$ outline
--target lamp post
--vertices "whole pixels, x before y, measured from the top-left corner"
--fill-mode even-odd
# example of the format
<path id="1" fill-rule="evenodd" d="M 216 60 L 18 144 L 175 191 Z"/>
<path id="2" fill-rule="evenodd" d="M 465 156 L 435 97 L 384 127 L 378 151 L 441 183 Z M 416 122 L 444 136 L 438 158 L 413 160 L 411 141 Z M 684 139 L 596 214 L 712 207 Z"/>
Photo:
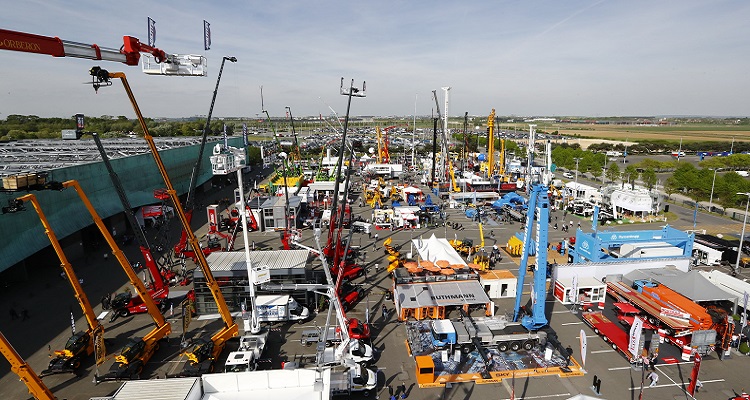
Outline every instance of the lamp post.
<path id="1" fill-rule="evenodd" d="M 285 201 L 285 231 L 288 232 L 289 230 L 289 199 L 287 179 L 287 170 L 286 163 L 288 155 L 284 152 L 280 152 L 278 155 L 279 159 L 282 159 L 283 173 L 284 179 Z"/>
<path id="2" fill-rule="evenodd" d="M 739 269 L 739 267 L 742 251 L 742 247 L 745 234 L 747 220 L 748 208 L 750 205 L 750 193 L 746 192 L 741 192 L 736 195 L 741 195 L 748 196 L 744 218 L 743 223 L 742 232 L 740 238 L 740 240 L 736 262 L 733 270 L 733 274 L 736 274 Z"/>
<path id="3" fill-rule="evenodd" d="M 716 168 L 712 171 L 714 171 L 711 191 L 709 203 L 709 212 L 711 212 L 713 207 L 713 202 L 712 204 L 713 198 L 714 188 L 716 176 L 717 171 L 721 169 L 720 168 Z"/>

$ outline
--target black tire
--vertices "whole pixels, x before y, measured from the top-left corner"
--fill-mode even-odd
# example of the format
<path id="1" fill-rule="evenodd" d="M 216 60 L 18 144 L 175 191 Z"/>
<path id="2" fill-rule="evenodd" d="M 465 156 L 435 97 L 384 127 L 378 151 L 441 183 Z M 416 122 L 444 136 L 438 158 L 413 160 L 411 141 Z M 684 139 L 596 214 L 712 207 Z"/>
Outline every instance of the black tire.
<path id="1" fill-rule="evenodd" d="M 463 354 L 467 354 L 471 352 L 472 349 L 470 345 L 468 344 L 463 344 L 461 347 L 461 351 Z"/>
<path id="2" fill-rule="evenodd" d="M 657 319 L 654 317 L 649 315 L 648 317 L 647 315 L 647 320 L 650 324 L 654 325 L 657 324 Z"/>
<path id="3" fill-rule="evenodd" d="M 130 311 L 126 308 L 123 308 L 119 310 L 118 309 L 117 313 L 119 317 L 127 317 L 130 315 Z"/>
<path id="4" fill-rule="evenodd" d="M 615 350 L 617 350 L 617 346 L 613 343 L 612 342 L 611 347 Z"/>
<path id="5" fill-rule="evenodd" d="M 522 346 L 520 342 L 516 341 L 515 341 L 510 344 L 510 349 L 514 352 L 516 352 L 521 349 Z"/>
<path id="6" fill-rule="evenodd" d="M 509 348 L 509 344 L 504 342 L 499 344 L 498 345 L 498 350 L 501 352 L 507 352 Z"/>
<path id="7" fill-rule="evenodd" d="M 594 329 L 595 334 L 599 335 L 600 333 L 599 329 L 597 328 Z"/>
<path id="8" fill-rule="evenodd" d="M 370 391 L 368 390 L 364 390 L 366 391 L 362 391 L 363 398 L 364 397 L 369 397 L 370 393 Z"/>
<path id="9" fill-rule="evenodd" d="M 79 359 L 74 359 L 72 362 L 72 369 L 77 370 L 81 365 L 81 360 Z"/>
<path id="10" fill-rule="evenodd" d="M 535 346 L 535 342 L 532 340 L 528 340 L 524 341 L 522 346 L 524 350 L 529 351 Z"/>

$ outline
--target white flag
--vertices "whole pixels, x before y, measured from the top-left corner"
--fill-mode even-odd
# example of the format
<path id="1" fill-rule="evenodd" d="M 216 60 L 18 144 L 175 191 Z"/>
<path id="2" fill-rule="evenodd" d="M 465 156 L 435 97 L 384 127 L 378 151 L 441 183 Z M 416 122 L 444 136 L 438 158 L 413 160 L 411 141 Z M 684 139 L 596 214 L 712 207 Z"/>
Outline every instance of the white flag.
<path id="1" fill-rule="evenodd" d="M 587 340 L 585 331 L 581 328 L 580 335 L 580 351 L 583 368 L 584 366 L 585 368 L 587 349 Z"/>
<path id="2" fill-rule="evenodd" d="M 570 294 L 570 301 L 574 304 L 576 304 L 577 300 L 578 288 L 578 280 L 577 275 L 574 275 L 573 279 L 572 280 L 572 286 Z"/>
<path id="3" fill-rule="evenodd" d="M 636 316 L 630 330 L 628 350 L 634 358 L 639 355 L 640 345 L 640 339 L 643 326 L 643 320 Z"/>

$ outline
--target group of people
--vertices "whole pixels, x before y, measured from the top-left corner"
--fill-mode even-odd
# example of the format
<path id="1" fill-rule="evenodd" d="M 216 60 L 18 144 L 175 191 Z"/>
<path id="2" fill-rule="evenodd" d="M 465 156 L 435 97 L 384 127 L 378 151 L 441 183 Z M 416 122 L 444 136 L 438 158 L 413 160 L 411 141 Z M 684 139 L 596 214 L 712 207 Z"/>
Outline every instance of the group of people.
<path id="1" fill-rule="evenodd" d="M 30 316 L 28 310 L 24 308 L 19 315 L 18 311 L 15 308 L 11 307 L 9 312 L 11 319 L 11 320 L 15 320 L 20 319 L 23 321 L 30 319 Z"/>

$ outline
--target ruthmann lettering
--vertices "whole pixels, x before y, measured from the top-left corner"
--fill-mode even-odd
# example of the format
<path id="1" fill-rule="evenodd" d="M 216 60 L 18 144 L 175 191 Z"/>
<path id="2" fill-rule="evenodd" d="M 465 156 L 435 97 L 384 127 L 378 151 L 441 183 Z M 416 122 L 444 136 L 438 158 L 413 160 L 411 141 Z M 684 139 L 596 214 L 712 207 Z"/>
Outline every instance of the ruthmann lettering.
<path id="1" fill-rule="evenodd" d="M 443 300 L 464 299 L 474 299 L 476 295 L 469 293 L 467 294 L 455 294 L 439 295 L 431 296 L 432 301 L 433 300 Z"/>
<path id="2" fill-rule="evenodd" d="M 15 50 L 35 52 L 41 51 L 40 47 L 37 43 L 21 41 L 5 39 L 6 40 L 0 41 L 0 47 L 8 49 Z"/>

